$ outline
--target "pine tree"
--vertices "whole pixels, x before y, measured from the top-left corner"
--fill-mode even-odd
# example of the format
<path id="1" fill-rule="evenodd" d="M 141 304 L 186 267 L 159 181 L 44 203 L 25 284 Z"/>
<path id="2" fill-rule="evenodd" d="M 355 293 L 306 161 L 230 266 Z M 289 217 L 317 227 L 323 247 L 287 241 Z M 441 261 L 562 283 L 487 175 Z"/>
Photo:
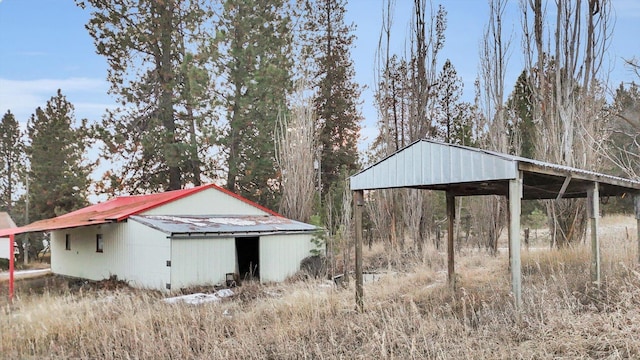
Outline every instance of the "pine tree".
<path id="1" fill-rule="evenodd" d="M 203 66 L 189 54 L 188 49 L 197 49 L 200 24 L 208 19 L 209 13 L 202 0 L 137 1 L 133 0 L 87 0 L 92 10 L 92 17 L 86 27 L 93 38 L 98 54 L 105 56 L 109 65 L 108 79 L 111 83 L 110 92 L 117 96 L 120 108 L 109 112 L 101 125 L 96 130 L 99 137 L 105 144 L 103 156 L 123 165 L 120 170 L 105 176 L 112 191 L 141 192 L 178 189 L 189 183 L 198 183 L 203 162 L 197 155 L 207 151 L 198 147 L 209 144 L 206 132 L 209 106 L 205 91 L 199 91 L 202 87 L 207 88 L 208 76 L 192 76 L 203 72 L 193 71 L 194 67 Z M 84 1 L 76 1 L 84 8 Z"/>
<path id="2" fill-rule="evenodd" d="M 449 59 L 447 59 L 439 76 L 437 84 L 438 98 L 439 120 L 437 123 L 438 133 L 443 140 L 447 143 L 454 143 L 453 138 L 454 127 L 456 126 L 455 121 L 460 119 L 460 109 L 458 105 L 462 92 L 462 79 L 458 76 L 456 71 Z"/>
<path id="3" fill-rule="evenodd" d="M 536 130 L 533 120 L 532 105 L 532 93 L 529 87 L 529 81 L 525 69 L 518 78 L 512 92 L 507 101 L 507 108 L 511 121 L 509 125 L 509 134 L 512 152 L 518 155 L 528 158 L 535 158 Z"/>
<path id="4" fill-rule="evenodd" d="M 218 54 L 216 65 L 220 77 L 224 79 L 220 87 L 226 111 L 228 126 L 221 143 L 227 152 L 227 188 L 263 205 L 273 207 L 279 204 L 278 184 L 280 177 L 277 172 L 274 135 L 278 113 L 286 110 L 286 98 L 292 87 L 290 76 L 292 62 L 289 56 L 291 43 L 291 24 L 287 4 L 282 0 L 226 0 L 224 4 L 224 10 L 217 28 L 217 34 L 212 44 L 212 51 Z"/>
<path id="5" fill-rule="evenodd" d="M 74 128 L 74 107 L 58 89 L 57 95 L 48 101 L 45 109 L 38 107 L 30 119 L 28 125 L 28 135 L 30 142 L 26 149 L 31 168 L 29 172 L 30 184 L 29 194 L 30 206 L 30 221 L 54 217 L 81 208 L 87 204 L 87 195 L 91 166 L 86 164 L 84 158 L 87 136 L 86 119 L 78 126 Z"/>
<path id="6" fill-rule="evenodd" d="M 362 116 L 357 108 L 360 94 L 360 86 L 354 81 L 355 71 L 349 54 L 354 38 L 354 25 L 345 24 L 345 0 L 317 0 L 306 2 L 306 50 L 313 60 L 315 75 L 315 106 L 318 117 L 318 137 L 321 148 L 321 170 L 322 192 L 325 196 L 332 187 L 336 187 L 341 180 L 341 172 L 351 174 L 358 168 L 357 144 Z"/>
<path id="7" fill-rule="evenodd" d="M 0 208 L 11 214 L 15 199 L 15 192 L 17 185 L 21 183 L 25 168 L 24 167 L 24 143 L 19 125 L 14 116 L 9 110 L 2 118 L 0 125 Z"/>

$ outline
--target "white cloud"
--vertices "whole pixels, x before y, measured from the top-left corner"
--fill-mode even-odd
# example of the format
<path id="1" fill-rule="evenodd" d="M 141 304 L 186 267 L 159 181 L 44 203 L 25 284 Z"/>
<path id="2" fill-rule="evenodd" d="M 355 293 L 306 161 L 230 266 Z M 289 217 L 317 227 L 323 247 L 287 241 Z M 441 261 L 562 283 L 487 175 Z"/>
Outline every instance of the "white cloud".
<path id="1" fill-rule="evenodd" d="M 19 122 L 26 122 L 37 107 L 44 107 L 49 99 L 56 94 L 57 90 L 61 89 L 63 94 L 75 107 L 76 119 L 87 118 L 94 120 L 100 119 L 105 109 L 113 106 L 107 94 L 108 85 L 104 80 L 91 78 L 46 79 L 28 80 L 12 80 L 0 78 L 0 116 L 10 110 Z"/>

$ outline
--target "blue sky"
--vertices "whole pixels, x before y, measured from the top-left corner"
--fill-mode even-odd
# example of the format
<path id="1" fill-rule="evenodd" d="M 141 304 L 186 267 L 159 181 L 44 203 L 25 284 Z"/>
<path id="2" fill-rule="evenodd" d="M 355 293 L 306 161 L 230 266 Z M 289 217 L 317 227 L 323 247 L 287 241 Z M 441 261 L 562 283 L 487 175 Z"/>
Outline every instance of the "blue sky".
<path id="1" fill-rule="evenodd" d="M 106 80 L 106 60 L 95 53 L 94 45 L 84 26 L 89 17 L 89 12 L 76 7 L 73 0 L 0 0 L 0 113 L 4 114 L 9 108 L 21 123 L 25 123 L 38 105 L 43 106 L 59 87 L 75 107 L 77 119 L 99 120 L 107 107 L 112 106 L 113 100 L 107 93 L 109 86 Z M 478 46 L 488 14 L 488 6 L 484 0 L 446 0 L 441 2 L 448 12 L 448 27 L 441 62 L 449 58 L 465 81 L 465 99 L 473 96 L 472 85 L 478 70 Z M 361 110 L 365 118 L 361 148 L 375 135 L 376 114 L 372 98 L 374 58 L 380 31 L 382 0 L 350 0 L 347 7 L 347 21 L 355 23 L 357 39 L 352 54 L 356 70 L 356 80 L 364 87 Z M 624 68 L 622 58 L 640 57 L 640 0 L 613 0 L 617 21 L 607 64 L 611 71 L 611 83 L 615 84 L 632 79 L 632 74 Z M 504 30 L 514 31 L 507 83 L 508 92 L 522 68 L 517 1 L 510 1 Z M 399 53 L 403 52 L 411 11 L 411 0 L 397 0 L 397 7 L 395 12 L 393 50 Z"/>

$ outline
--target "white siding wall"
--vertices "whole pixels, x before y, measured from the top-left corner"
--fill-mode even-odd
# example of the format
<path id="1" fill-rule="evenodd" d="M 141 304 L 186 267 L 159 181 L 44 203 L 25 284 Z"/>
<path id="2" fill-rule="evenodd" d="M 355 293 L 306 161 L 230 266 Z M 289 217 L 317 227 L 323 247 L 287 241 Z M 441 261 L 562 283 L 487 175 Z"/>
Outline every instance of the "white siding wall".
<path id="1" fill-rule="evenodd" d="M 70 229 L 53 231 L 51 238 L 51 267 L 53 273 L 93 280 L 100 280 L 108 278 L 112 275 L 116 275 L 119 279 L 128 281 L 132 286 L 162 290 L 170 280 L 170 268 L 166 267 L 166 260 L 170 260 L 170 243 L 165 234 L 135 222 L 107 224 Z M 102 253 L 96 252 L 96 234 L 103 234 L 104 247 Z M 65 234 L 70 234 L 71 250 L 65 250 Z"/>
<path id="2" fill-rule="evenodd" d="M 9 239 L 8 237 L 6 238 L 0 238 L 0 258 L 9 259 L 9 248 L 10 242 L 9 244 Z"/>
<path id="3" fill-rule="evenodd" d="M 299 270 L 300 261 L 306 257 L 311 255 L 311 250 L 317 248 L 311 241 L 313 235 L 301 234 L 293 234 L 287 235 L 284 234 L 280 235 L 260 236 L 260 273 L 262 282 L 278 282 L 284 280 Z"/>
<path id="4" fill-rule="evenodd" d="M 167 266 L 167 261 L 171 259 L 171 242 L 165 233 L 156 230 L 134 221 L 129 221 L 126 228 L 127 250 L 127 272 L 124 276 L 132 281 L 133 286 L 161 290 L 166 290 L 166 284 L 170 283 L 171 275 L 171 268 Z"/>
<path id="5" fill-rule="evenodd" d="M 107 278 L 111 275 L 120 275 L 118 269 L 115 265 L 121 256 L 122 241 L 121 232 L 122 224 L 106 224 L 53 231 L 51 235 L 51 264 L 52 272 L 58 274 L 83 278 L 93 280 L 101 280 Z M 96 234 L 103 234 L 104 247 L 102 253 L 96 252 Z M 70 250 L 65 249 L 65 234 L 70 235 Z"/>
<path id="6" fill-rule="evenodd" d="M 267 213 L 241 200 L 213 188 L 210 188 L 180 199 L 144 212 L 140 215 L 266 215 Z"/>
<path id="7" fill-rule="evenodd" d="M 224 283 L 226 273 L 236 273 L 236 259 L 235 238 L 212 238 L 210 239 L 172 239 L 172 245 L 171 284 L 172 290 L 177 290 L 185 287 L 197 285 L 214 285 Z"/>

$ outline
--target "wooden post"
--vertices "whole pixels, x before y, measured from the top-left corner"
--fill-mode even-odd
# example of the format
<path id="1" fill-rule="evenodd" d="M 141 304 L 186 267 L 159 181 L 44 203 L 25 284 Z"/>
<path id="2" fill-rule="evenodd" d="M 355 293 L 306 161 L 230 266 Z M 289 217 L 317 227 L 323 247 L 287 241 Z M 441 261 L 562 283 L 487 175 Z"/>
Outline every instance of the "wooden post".
<path id="1" fill-rule="evenodd" d="M 511 253 L 510 266 L 511 264 L 512 285 L 512 289 L 515 299 L 515 305 L 518 310 L 521 308 L 522 301 L 521 296 L 521 255 L 520 232 L 521 201 L 522 197 L 522 174 L 520 171 L 516 179 L 510 180 L 509 185 L 509 230 Z"/>
<path id="2" fill-rule="evenodd" d="M 14 260 L 15 262 L 14 249 L 15 235 L 10 233 L 9 240 L 9 301 L 12 302 L 14 295 Z"/>
<path id="3" fill-rule="evenodd" d="M 448 257 L 448 278 L 449 284 L 453 287 L 455 287 L 455 279 L 454 244 L 454 234 L 455 212 L 455 196 L 447 192 L 446 197 L 446 202 L 448 225 L 447 253 Z"/>
<path id="4" fill-rule="evenodd" d="M 511 231 L 512 229 L 510 225 L 508 226 L 507 227 L 507 233 L 509 241 L 508 242 L 508 261 L 509 271 L 511 270 L 512 256 L 512 245 L 510 240 L 511 238 Z M 511 224 L 511 210 L 509 206 L 510 202 L 510 198 L 508 194 L 507 196 L 507 200 L 509 204 L 507 204 L 507 224 Z M 498 247 L 496 243 L 496 245 L 496 256 L 497 254 L 497 249 Z M 496 238 L 496 242 L 498 241 Z"/>
<path id="5" fill-rule="evenodd" d="M 587 193 L 588 207 L 588 211 L 590 219 L 591 245 L 591 279 L 600 289 L 601 277 L 601 268 L 600 249 L 598 233 L 599 213 L 599 183 L 595 182 L 592 188 L 589 189 Z"/>
<path id="6" fill-rule="evenodd" d="M 635 215 L 637 223 L 637 241 L 638 245 L 637 254 L 638 261 L 640 264 L 640 194 L 635 194 L 634 196 L 635 210 Z"/>
<path id="7" fill-rule="evenodd" d="M 363 242 L 362 223 L 362 209 L 364 204 L 363 195 L 363 190 L 357 190 L 353 192 L 354 209 L 356 233 L 355 236 L 356 243 L 355 244 L 355 255 L 356 257 L 355 261 L 356 283 L 356 303 L 357 309 L 362 313 L 364 309 L 363 296 L 363 287 L 362 246 Z"/>

